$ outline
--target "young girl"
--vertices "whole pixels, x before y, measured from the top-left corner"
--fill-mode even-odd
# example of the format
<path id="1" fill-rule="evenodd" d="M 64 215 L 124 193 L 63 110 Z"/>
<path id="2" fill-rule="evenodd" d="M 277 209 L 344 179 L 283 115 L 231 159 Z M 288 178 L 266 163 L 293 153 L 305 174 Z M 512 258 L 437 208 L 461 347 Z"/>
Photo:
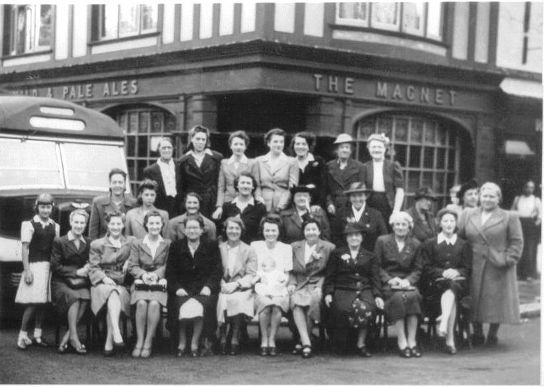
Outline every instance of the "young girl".
<path id="1" fill-rule="evenodd" d="M 50 263 L 51 251 L 54 238 L 59 236 L 60 226 L 50 218 L 54 204 L 52 195 L 43 193 L 37 197 L 34 207 L 36 214 L 31 220 L 22 222 L 21 228 L 22 258 L 24 269 L 15 299 L 15 303 L 20 303 L 26 306 L 23 315 L 17 343 L 18 348 L 23 350 L 33 343 L 46 348 L 47 344 L 42 338 L 42 331 L 41 327 L 44 314 L 45 304 L 50 301 Z M 28 335 L 28 326 L 33 314 L 35 316 L 34 342 Z"/>

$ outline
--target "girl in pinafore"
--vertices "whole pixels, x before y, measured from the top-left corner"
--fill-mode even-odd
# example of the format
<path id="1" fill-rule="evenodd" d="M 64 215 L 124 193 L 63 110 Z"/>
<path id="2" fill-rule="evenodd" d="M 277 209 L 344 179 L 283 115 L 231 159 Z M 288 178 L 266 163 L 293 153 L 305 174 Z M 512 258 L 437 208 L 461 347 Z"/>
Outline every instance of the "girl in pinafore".
<path id="1" fill-rule="evenodd" d="M 50 290 L 50 261 L 52 246 L 54 238 L 59 236 L 60 226 L 50 218 L 54 204 L 53 197 L 49 194 L 44 193 L 37 197 L 34 207 L 36 214 L 31 220 L 21 222 L 22 261 L 24 269 L 16 295 L 15 302 L 25 305 L 17 345 L 19 349 L 24 349 L 33 344 L 44 347 L 48 345 L 42 338 L 42 324 L 45 308 L 45 304 L 51 301 Z M 30 321 L 33 315 L 35 316 L 34 341 L 28 335 L 28 329 Z"/>

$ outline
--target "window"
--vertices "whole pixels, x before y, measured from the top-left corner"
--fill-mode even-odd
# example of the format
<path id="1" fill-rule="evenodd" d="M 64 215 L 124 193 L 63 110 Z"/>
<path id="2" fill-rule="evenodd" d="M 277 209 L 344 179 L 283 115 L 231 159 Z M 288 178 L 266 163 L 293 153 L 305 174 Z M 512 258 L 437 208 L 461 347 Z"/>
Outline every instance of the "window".
<path id="1" fill-rule="evenodd" d="M 342 25 L 348 25 L 383 30 L 393 31 L 406 34 L 424 37 L 436 40 L 442 40 L 443 11 L 441 3 L 390 2 L 377 3 L 379 2 L 359 2 L 357 3 L 348 2 L 344 3 L 337 3 L 336 23 Z"/>
<path id="2" fill-rule="evenodd" d="M 18 55 L 22 54 L 49 50 L 51 46 L 52 22 L 52 5 L 9 5 L 5 6 L 5 46 L 4 55 Z"/>
<path id="3" fill-rule="evenodd" d="M 137 184 L 142 180 L 143 174 L 143 169 L 155 162 L 159 156 L 156 150 L 158 141 L 163 135 L 172 133 L 175 129 L 176 125 L 175 117 L 166 111 L 156 108 L 151 108 L 147 106 L 142 106 L 123 110 L 112 116 L 124 131 L 126 137 L 125 152 L 127 159 L 129 176 L 132 186 L 133 193 L 137 191 Z M 180 157 L 179 153 L 173 157 Z"/>
<path id="4" fill-rule="evenodd" d="M 107 40 L 140 35 L 157 31 L 157 25 L 158 5 L 132 5 L 128 4 L 115 4 L 95 5 L 93 9 L 93 17 L 95 21 L 95 40 Z"/>
<path id="5" fill-rule="evenodd" d="M 357 156 L 359 160 L 365 161 L 370 159 L 366 146 L 366 142 L 369 136 L 374 133 L 383 133 L 391 139 L 391 147 L 389 153 L 401 164 L 404 174 L 407 197 L 406 202 L 407 208 L 411 205 L 413 194 L 418 188 L 425 186 L 431 187 L 439 198 L 437 208 L 441 208 L 447 203 L 448 195 L 448 189 L 460 180 L 459 172 L 460 168 L 460 138 L 457 130 L 440 121 L 417 115 L 381 115 L 364 119 L 356 123 Z"/>

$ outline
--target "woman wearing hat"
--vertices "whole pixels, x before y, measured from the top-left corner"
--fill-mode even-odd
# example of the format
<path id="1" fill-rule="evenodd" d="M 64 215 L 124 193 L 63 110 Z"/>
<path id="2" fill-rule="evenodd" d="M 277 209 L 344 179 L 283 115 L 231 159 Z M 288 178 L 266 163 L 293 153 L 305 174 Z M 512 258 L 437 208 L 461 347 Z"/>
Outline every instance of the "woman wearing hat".
<path id="1" fill-rule="evenodd" d="M 523 239 L 520 220 L 517 214 L 502 209 L 498 206 L 502 199 L 502 193 L 500 188 L 497 184 L 489 182 L 481 186 L 479 195 L 480 207 L 464 210 L 459 221 L 459 235 L 467 239 L 473 251 L 471 293 L 472 304 L 471 313 L 474 328 L 473 345 L 485 344 L 492 346 L 498 343 L 497 334 L 500 324 L 518 324 L 520 319 L 518 289 L 516 277 L 516 266 L 520 259 L 523 247 Z M 489 323 L 489 330 L 486 339 L 483 332 L 483 323 Z"/>
<path id="2" fill-rule="evenodd" d="M 179 339 L 176 356 L 183 357 L 188 350 L 186 333 L 187 325 L 192 324 L 193 332 L 190 347 L 190 356 L 196 357 L 209 352 L 211 348 L 210 340 L 214 333 L 217 321 L 216 308 L 222 273 L 221 260 L 217 242 L 201 238 L 204 228 L 204 223 L 200 216 L 189 215 L 185 220 L 184 229 L 186 237 L 175 242 L 171 245 L 165 273 L 168 285 L 168 317 L 171 331 L 179 329 L 178 335 Z M 200 351 L 200 339 L 202 333 L 205 339 L 203 351 Z"/>
<path id="3" fill-rule="evenodd" d="M 312 195 L 315 189 L 311 186 L 303 186 L 299 185 L 290 189 L 293 196 L 293 204 L 289 209 L 285 210 L 280 213 L 282 225 L 282 241 L 289 244 L 303 239 L 304 235 L 302 227 L 303 222 L 309 217 L 315 218 L 320 224 L 323 239 L 330 240 L 330 228 L 326 213 L 320 206 L 310 206 Z"/>
<path id="4" fill-rule="evenodd" d="M 316 142 L 316 137 L 313 133 L 304 131 L 296 133 L 292 139 L 290 147 L 295 157 L 299 170 L 299 185 L 303 186 L 308 185 L 315 187 L 321 186 L 326 180 L 326 165 L 324 160 L 319 156 L 313 154 Z M 326 190 L 317 190 L 312 198 L 312 204 L 316 204 L 324 208 L 326 207 Z"/>
<path id="5" fill-rule="evenodd" d="M 16 347 L 25 350 L 29 345 L 48 346 L 42 338 L 42 324 L 46 303 L 51 302 L 50 285 L 50 270 L 51 252 L 54 239 L 59 236 L 60 226 L 50 218 L 54 204 L 53 197 L 49 194 L 44 193 L 37 196 L 34 207 L 35 216 L 30 220 L 21 223 L 22 260 L 24 268 L 16 295 L 15 302 L 25 305 Z M 34 341 L 28 335 L 28 326 L 33 315 L 35 314 Z"/>
<path id="6" fill-rule="evenodd" d="M 343 208 L 339 215 L 340 225 L 334 228 L 336 234 L 333 240 L 338 246 L 345 243 L 345 237 L 340 233 L 348 223 L 356 223 L 365 231 L 365 237 L 363 241 L 363 248 L 370 251 L 374 251 L 375 241 L 380 235 L 384 235 L 388 233 L 387 227 L 381 213 L 375 209 L 367 206 L 367 199 L 372 191 L 362 182 L 350 183 L 349 189 L 344 192 L 347 196 L 349 201 L 349 206 Z"/>
<path id="7" fill-rule="evenodd" d="M 430 238 L 435 237 L 437 233 L 435 219 L 432 210 L 432 206 L 436 198 L 431 188 L 427 187 L 422 187 L 416 191 L 414 199 L 414 205 L 406 211 L 412 218 L 414 222 L 411 235 L 421 242 L 423 242 Z"/>
<path id="8" fill-rule="evenodd" d="M 336 351 L 340 353 L 345 351 L 347 343 L 349 330 L 353 328 L 357 330 L 357 349 L 360 356 L 369 358 L 371 354 L 366 347 L 366 338 L 369 324 L 373 320 L 377 308 L 383 309 L 384 305 L 381 295 L 381 287 L 379 273 L 379 261 L 375 254 L 362 247 L 364 231 L 357 223 L 348 223 L 344 230 L 347 246 L 338 248 L 333 251 L 327 265 L 325 281 L 323 292 L 325 305 L 330 308 L 329 319 L 329 325 L 333 333 L 333 342 Z"/>
<path id="9" fill-rule="evenodd" d="M 364 181 L 365 176 L 364 167 L 362 163 L 351 158 L 353 150 L 354 139 L 348 134 L 342 133 L 335 140 L 337 158 L 328 162 L 326 166 L 327 202 L 327 211 L 332 217 L 345 206 L 347 202 L 347 198 L 344 193 L 348 188 L 351 183 Z M 331 218 L 331 223 L 334 223 Z"/>
<path id="10" fill-rule="evenodd" d="M 457 224 L 457 212 L 447 209 L 442 209 L 437 216 L 441 232 L 436 237 L 426 240 L 421 247 L 422 258 L 424 266 L 421 283 L 421 289 L 424 297 L 427 315 L 434 317 L 439 316 L 436 320 L 439 324 L 438 335 L 445 340 L 445 351 L 453 356 L 457 352 L 454 339 L 454 332 L 457 310 L 457 300 L 468 294 L 468 286 L 472 262 L 472 251 L 468 242 L 458 237 L 456 232 Z"/>
<path id="11" fill-rule="evenodd" d="M 262 197 L 266 206 L 267 212 L 278 212 L 287 208 L 291 199 L 290 188 L 298 185 L 299 179 L 299 171 L 298 166 L 294 158 L 288 156 L 283 152 L 286 135 L 285 131 L 279 128 L 275 128 L 268 131 L 265 135 L 265 142 L 270 151 L 265 155 L 257 157 L 258 173 L 259 178 L 258 185 L 257 198 Z"/>
<path id="12" fill-rule="evenodd" d="M 380 274 L 383 287 L 383 292 L 385 299 L 385 313 L 388 320 L 394 322 L 400 356 L 405 358 L 414 357 L 421 357 L 421 352 L 417 345 L 416 336 L 418 324 L 418 320 L 421 315 L 421 296 L 418 290 L 417 285 L 421 274 L 422 266 L 419 249 L 420 243 L 409 234 L 413 226 L 412 216 L 402 211 L 391 215 L 390 223 L 393 229 L 393 233 L 379 237 L 376 242 L 375 252 L 378 260 L 381 264 Z"/>
<path id="13" fill-rule="evenodd" d="M 367 147 L 372 159 L 364 164 L 365 172 L 365 183 L 373 191 L 368 201 L 368 205 L 380 211 L 385 221 L 389 221 L 391 214 L 400 211 L 404 200 L 404 180 L 400 163 L 385 159 L 385 155 L 390 141 L 384 134 L 372 134 L 367 141 Z"/>

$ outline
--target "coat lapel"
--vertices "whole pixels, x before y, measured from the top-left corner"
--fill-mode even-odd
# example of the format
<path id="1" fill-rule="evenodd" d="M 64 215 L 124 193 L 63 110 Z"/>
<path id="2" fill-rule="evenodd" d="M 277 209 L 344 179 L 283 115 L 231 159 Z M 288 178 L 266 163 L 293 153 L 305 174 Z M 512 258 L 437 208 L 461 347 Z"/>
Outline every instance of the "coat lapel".
<path id="1" fill-rule="evenodd" d="M 335 159 L 333 163 L 331 170 L 329 174 L 337 183 L 340 187 L 345 188 L 345 183 L 341 177 L 341 172 L 339 165 L 338 159 Z M 349 162 L 348 160 L 348 164 L 346 168 L 349 168 Z"/>
<path id="2" fill-rule="evenodd" d="M 482 225 L 482 230 L 487 230 L 487 229 L 495 226 L 500 223 L 504 221 L 504 216 L 502 212 L 497 209 L 492 212 L 492 213 L 490 217 L 485 224 Z"/>
<path id="3" fill-rule="evenodd" d="M 303 242 L 297 242 L 294 246 L 294 252 L 295 260 L 299 263 L 300 267 L 305 268 L 305 262 L 304 258 L 305 252 L 305 243 Z"/>

